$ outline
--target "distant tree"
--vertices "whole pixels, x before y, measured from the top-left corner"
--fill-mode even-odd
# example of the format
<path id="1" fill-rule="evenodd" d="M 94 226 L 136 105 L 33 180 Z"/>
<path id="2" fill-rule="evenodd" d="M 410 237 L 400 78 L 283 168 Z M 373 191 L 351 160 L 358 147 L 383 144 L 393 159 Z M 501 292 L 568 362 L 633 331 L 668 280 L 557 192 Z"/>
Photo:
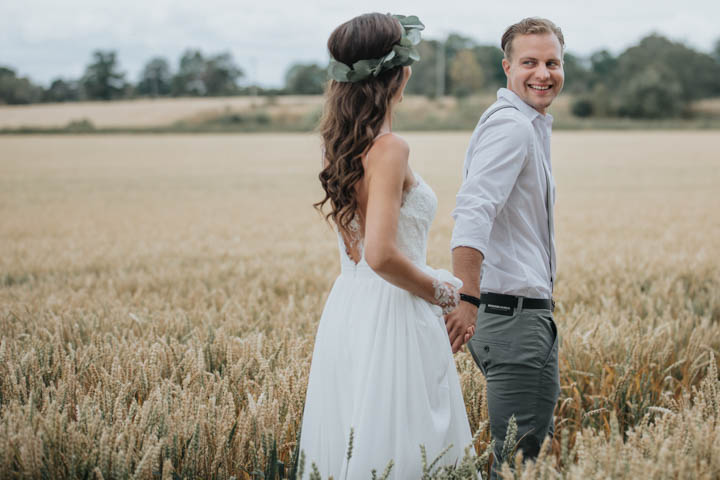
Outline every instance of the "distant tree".
<path id="1" fill-rule="evenodd" d="M 294 64 L 288 70 L 285 76 L 285 89 L 287 93 L 296 94 L 322 94 L 327 80 L 327 70 L 316 64 Z"/>
<path id="2" fill-rule="evenodd" d="M 170 94 L 172 85 L 171 86 L 172 78 L 168 62 L 163 57 L 155 57 L 146 63 L 141 74 L 140 80 L 137 85 L 136 92 L 140 95 L 148 95 L 153 97 L 164 96 Z"/>
<path id="3" fill-rule="evenodd" d="M 620 101 L 610 94 L 605 84 L 598 83 L 590 91 L 573 97 L 571 103 L 571 111 L 575 116 L 582 117 L 594 116 L 601 117 L 609 117 L 618 115 L 618 106 Z"/>
<path id="4" fill-rule="evenodd" d="M 621 100 L 617 94 L 612 94 L 611 91 L 615 93 L 618 89 L 612 86 L 607 86 L 603 83 L 598 83 L 593 87 L 591 92 L 588 95 L 592 102 L 592 113 L 594 116 L 605 117 L 617 116 L 621 102 Z"/>
<path id="5" fill-rule="evenodd" d="M 436 40 L 424 40 L 417 46 L 422 60 L 412 65 L 412 75 L 407 84 L 405 91 L 409 94 L 424 95 L 433 98 L 436 92 L 437 78 L 437 54 L 440 43 Z"/>
<path id="6" fill-rule="evenodd" d="M 236 66 L 230 53 L 222 53 L 206 59 L 199 50 L 187 50 L 180 58 L 178 73 L 172 78 L 172 94 L 176 96 L 186 95 L 197 96 L 211 95 L 212 96 L 237 94 L 239 90 L 237 82 L 243 75 L 242 70 Z"/>
<path id="7" fill-rule="evenodd" d="M 42 98 L 42 88 L 33 84 L 27 77 L 18 77 L 13 69 L 0 66 L 0 103 L 11 104 L 25 104 L 37 102 Z"/>
<path id="8" fill-rule="evenodd" d="M 720 63 L 720 38 L 718 38 L 715 43 L 714 46 L 712 54 L 716 62 Z"/>
<path id="9" fill-rule="evenodd" d="M 571 110 L 572 114 L 578 117 L 583 118 L 592 116 L 594 113 L 594 106 L 591 98 L 587 96 L 583 96 L 576 98 L 574 98 L 571 104 Z"/>
<path id="10" fill-rule="evenodd" d="M 450 33 L 444 43 L 446 51 L 446 55 L 450 60 L 455 57 L 455 55 L 461 51 L 471 49 L 477 46 L 477 43 L 471 38 L 455 33 Z"/>
<path id="11" fill-rule="evenodd" d="M 638 45 L 629 48 L 618 57 L 618 64 L 613 76 L 610 81 L 618 84 L 627 83 L 637 75 L 642 74 L 645 79 L 642 83 L 650 77 L 654 78 L 662 72 L 666 72 L 680 87 L 678 94 L 684 102 L 688 102 L 714 95 L 720 94 L 720 65 L 709 55 L 695 51 L 681 43 L 673 42 L 660 35 L 652 34 L 642 39 Z"/>
<path id="12" fill-rule="evenodd" d="M 229 52 L 221 53 L 209 58 L 206 62 L 203 78 L 208 95 L 214 96 L 231 95 L 237 94 L 238 90 L 238 80 L 243 77 L 244 73 L 234 62 L 232 55 Z"/>
<path id="13" fill-rule="evenodd" d="M 477 60 L 485 75 L 485 83 L 487 87 L 494 89 L 506 86 L 507 82 L 506 76 L 502 67 L 502 61 L 504 54 L 500 48 L 493 46 L 482 45 L 476 46 L 473 50 Z"/>
<path id="14" fill-rule="evenodd" d="M 176 96 L 182 96 L 186 95 L 195 96 L 201 96 L 207 94 L 207 89 L 204 82 L 203 77 L 205 70 L 205 59 L 200 51 L 191 49 L 184 52 L 180 58 L 178 71 L 172 80 L 172 94 Z"/>
<path id="15" fill-rule="evenodd" d="M 110 100 L 122 97 L 125 93 L 126 85 L 123 73 L 118 70 L 119 67 L 115 51 L 105 51 L 97 50 L 93 53 L 91 63 L 87 66 L 81 82 L 86 97 L 93 100 Z"/>
<path id="16" fill-rule="evenodd" d="M 591 71 L 593 75 L 602 78 L 606 78 L 613 74 L 617 65 L 617 58 L 612 55 L 611 53 L 606 50 L 601 50 L 593 53 L 590 57 Z"/>
<path id="17" fill-rule="evenodd" d="M 56 102 L 77 101 L 80 97 L 80 88 L 77 81 L 69 80 L 65 80 L 58 78 L 53 80 L 49 88 L 43 92 L 43 102 Z"/>
<path id="18" fill-rule="evenodd" d="M 494 89 L 506 85 L 506 79 L 501 64 L 503 56 L 502 52 L 498 47 L 478 45 L 470 38 L 455 34 L 450 34 L 446 40 L 442 42 L 437 40 L 423 40 L 418 47 L 422 61 L 412 65 L 413 73 L 405 92 L 435 97 L 437 90 L 439 66 L 444 76 L 445 91 L 455 93 L 451 71 L 455 57 L 460 51 L 470 50 L 474 53 L 476 63 L 482 72 L 483 86 Z M 438 66 L 438 56 L 440 48 L 444 48 L 444 61 Z"/>
<path id="19" fill-rule="evenodd" d="M 681 83 L 671 69 L 661 64 L 651 64 L 646 66 L 640 71 L 635 73 L 621 88 L 619 115 L 624 116 L 657 119 L 667 117 L 672 117 L 680 115 L 686 107 L 686 103 L 683 99 L 682 92 L 683 88 Z"/>
<path id="20" fill-rule="evenodd" d="M 572 93 L 579 93 L 589 90 L 591 74 L 589 70 L 585 67 L 581 58 L 576 56 L 569 52 L 565 52 L 563 60 L 563 66 L 565 77 L 565 91 Z"/>
<path id="21" fill-rule="evenodd" d="M 576 115 L 612 116 L 617 115 L 639 118 L 662 118 L 679 116 L 688 111 L 690 102 L 698 99 L 720 94 L 720 62 L 715 61 L 712 56 L 694 50 L 681 43 L 671 41 L 657 33 L 644 37 L 637 45 L 629 47 L 616 58 L 605 49 L 594 53 L 589 58 L 589 78 L 585 89 L 577 88 L 583 94 L 576 98 L 571 108 Z"/>
<path id="22" fill-rule="evenodd" d="M 466 50 L 470 50 L 477 46 L 476 42 L 472 38 L 454 33 L 450 33 L 443 44 L 445 53 L 445 80 L 446 92 L 455 92 L 455 88 L 451 74 L 451 66 L 453 65 L 453 61 L 459 52 Z"/>
<path id="23" fill-rule="evenodd" d="M 452 85 L 452 93 L 458 97 L 464 97 L 478 91 L 483 85 L 484 75 L 475 55 L 471 49 L 465 49 L 456 53 L 450 65 L 449 73 Z"/>

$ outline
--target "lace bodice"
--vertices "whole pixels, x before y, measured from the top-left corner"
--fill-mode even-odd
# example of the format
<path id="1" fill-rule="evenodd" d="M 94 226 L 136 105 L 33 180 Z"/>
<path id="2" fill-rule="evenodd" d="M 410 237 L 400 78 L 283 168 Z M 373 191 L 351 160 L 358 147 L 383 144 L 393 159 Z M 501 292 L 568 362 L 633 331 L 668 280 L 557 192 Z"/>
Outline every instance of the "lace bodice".
<path id="1" fill-rule="evenodd" d="M 399 214 L 396 242 L 399 249 L 404 254 L 414 263 L 424 265 L 426 261 L 428 232 L 437 210 L 437 198 L 434 192 L 416 172 L 415 175 L 416 183 L 404 193 L 401 208 Z M 338 232 L 338 238 L 341 262 L 342 266 L 354 267 L 355 263 L 347 254 L 343 238 Z M 358 239 L 361 256 L 359 264 L 366 264 L 363 250 L 362 239 Z"/>

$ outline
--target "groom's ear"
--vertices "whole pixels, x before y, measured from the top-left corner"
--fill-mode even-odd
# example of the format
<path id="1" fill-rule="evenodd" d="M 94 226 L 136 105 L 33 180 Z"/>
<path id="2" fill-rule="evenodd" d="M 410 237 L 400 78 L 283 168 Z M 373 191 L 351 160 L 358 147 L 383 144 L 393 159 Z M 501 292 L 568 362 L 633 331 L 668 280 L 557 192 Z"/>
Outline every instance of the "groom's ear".
<path id="1" fill-rule="evenodd" d="M 507 78 L 509 75 L 510 63 L 508 59 L 507 58 L 503 58 L 502 61 L 502 67 Z"/>

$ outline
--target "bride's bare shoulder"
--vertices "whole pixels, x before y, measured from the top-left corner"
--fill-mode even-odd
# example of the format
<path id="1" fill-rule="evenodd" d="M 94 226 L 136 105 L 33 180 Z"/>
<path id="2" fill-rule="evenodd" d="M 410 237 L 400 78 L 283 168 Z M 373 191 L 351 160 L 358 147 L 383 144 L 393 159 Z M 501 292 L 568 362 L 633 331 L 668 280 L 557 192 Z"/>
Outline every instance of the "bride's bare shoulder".
<path id="1" fill-rule="evenodd" d="M 381 136 L 375 141 L 368 152 L 366 168 L 375 169 L 406 167 L 408 163 L 409 153 L 409 145 L 402 137 L 398 136 L 393 133 L 389 133 Z"/>

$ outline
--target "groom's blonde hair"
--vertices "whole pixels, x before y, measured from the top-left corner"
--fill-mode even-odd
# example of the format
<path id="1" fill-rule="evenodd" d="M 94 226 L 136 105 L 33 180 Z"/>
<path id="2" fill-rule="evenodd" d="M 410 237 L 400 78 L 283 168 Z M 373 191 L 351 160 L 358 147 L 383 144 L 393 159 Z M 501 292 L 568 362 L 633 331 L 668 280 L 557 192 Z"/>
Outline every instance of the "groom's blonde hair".
<path id="1" fill-rule="evenodd" d="M 537 17 L 528 17 L 515 24 L 508 27 L 504 33 L 501 40 L 501 47 L 505 56 L 509 61 L 512 50 L 512 44 L 515 37 L 519 35 L 552 33 L 557 37 L 561 46 L 561 52 L 564 52 L 564 37 L 561 29 L 549 20 Z"/>

